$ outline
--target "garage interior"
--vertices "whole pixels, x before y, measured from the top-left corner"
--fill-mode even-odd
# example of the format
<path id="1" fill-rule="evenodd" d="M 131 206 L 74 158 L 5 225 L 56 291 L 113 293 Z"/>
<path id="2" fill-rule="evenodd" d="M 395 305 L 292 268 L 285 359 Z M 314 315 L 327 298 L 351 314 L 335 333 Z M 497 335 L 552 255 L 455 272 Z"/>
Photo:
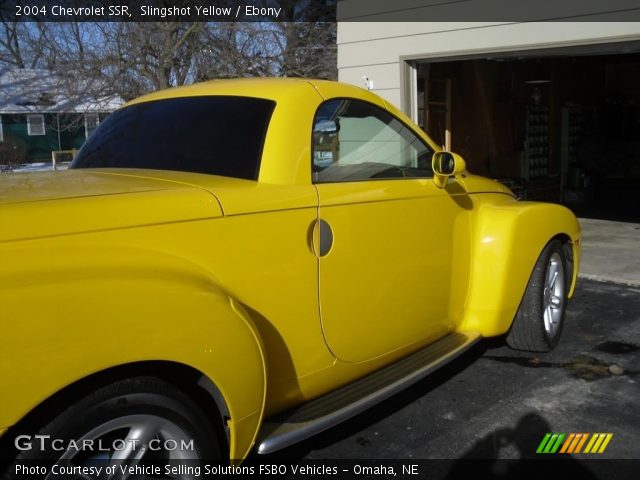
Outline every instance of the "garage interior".
<path id="1" fill-rule="evenodd" d="M 640 72 L 640 41 L 621 44 L 606 44 L 539 51 L 501 53 L 480 58 L 436 61 L 432 59 L 416 62 L 418 115 L 419 123 L 438 144 L 463 156 L 471 172 L 498 179 L 512 188 L 521 199 L 561 202 L 583 217 L 640 222 Z"/>

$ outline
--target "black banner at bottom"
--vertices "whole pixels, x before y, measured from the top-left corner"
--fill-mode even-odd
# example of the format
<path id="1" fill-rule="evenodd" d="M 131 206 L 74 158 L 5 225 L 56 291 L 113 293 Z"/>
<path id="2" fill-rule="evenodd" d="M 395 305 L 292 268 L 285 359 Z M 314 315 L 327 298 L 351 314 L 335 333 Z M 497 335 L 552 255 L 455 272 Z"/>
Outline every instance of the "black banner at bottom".
<path id="1" fill-rule="evenodd" d="M 582 459 L 572 457 L 513 460 L 409 460 L 311 460 L 287 462 L 280 459 L 278 463 L 264 463 L 252 460 L 236 465 L 222 464 L 215 460 L 142 462 L 135 464 L 119 464 L 106 461 L 89 460 L 80 465 L 70 463 L 38 461 L 19 461 L 6 469 L 7 478 L 41 479 L 56 480 L 102 478 L 155 479 L 264 478 L 301 480 L 310 478 L 359 479 L 427 479 L 440 480 L 478 478 L 514 479 L 569 476 L 578 480 L 636 480 L 640 471 L 640 460 Z"/>

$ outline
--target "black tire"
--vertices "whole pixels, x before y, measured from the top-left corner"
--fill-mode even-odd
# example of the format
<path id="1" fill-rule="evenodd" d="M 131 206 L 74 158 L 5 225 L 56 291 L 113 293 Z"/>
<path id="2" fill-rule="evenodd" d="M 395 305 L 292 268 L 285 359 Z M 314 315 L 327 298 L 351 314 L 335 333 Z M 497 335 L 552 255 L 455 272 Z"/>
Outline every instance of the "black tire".
<path id="1" fill-rule="evenodd" d="M 87 395 L 60 412 L 44 426 L 35 431 L 25 430 L 10 432 L 12 445 L 15 449 L 14 460 L 2 476 L 3 480 L 28 477 L 16 473 L 16 465 L 47 466 L 49 471 L 54 462 L 61 464 L 68 461 L 60 459 L 66 454 L 75 456 L 70 460 L 74 465 L 88 457 L 87 462 L 96 461 L 95 451 L 71 453 L 60 450 L 61 445 L 67 446 L 69 441 L 78 441 L 83 438 L 91 438 L 92 432 L 106 431 L 104 445 L 111 446 L 115 438 L 126 435 L 127 422 L 136 422 L 129 433 L 139 426 L 158 429 L 154 437 L 158 450 L 147 449 L 143 461 L 160 461 L 176 458 L 173 454 L 183 455 L 185 459 L 222 460 L 228 456 L 221 447 L 220 434 L 211 420 L 195 401 L 169 383 L 154 377 L 141 376 L 113 382 Z M 165 448 L 167 458 L 163 457 L 162 446 L 169 438 L 176 438 L 193 439 L 193 447 Z M 18 435 L 30 435 L 33 449 L 19 450 L 12 444 Z M 43 450 L 33 435 L 49 435 L 51 440 L 64 439 L 55 446 L 49 441 Z M 45 478 L 32 475 L 27 478 Z M 171 432 L 180 434 L 172 437 Z M 22 443 L 23 449 L 28 444 Z M 106 460 L 103 455 L 99 460 Z M 118 420 L 123 424 L 118 426 Z"/>
<path id="2" fill-rule="evenodd" d="M 547 352 L 555 348 L 559 340 L 564 325 L 569 279 L 565 254 L 562 244 L 557 238 L 547 244 L 540 255 L 535 265 L 522 300 L 506 339 L 507 345 L 513 349 L 534 352 Z M 553 326 L 549 327 L 549 321 L 545 327 L 545 281 L 548 275 L 552 258 L 556 264 L 558 259 L 561 267 L 562 283 L 561 291 L 562 295 L 562 302 L 559 308 L 553 310 L 560 319 L 556 322 L 552 322 Z"/>

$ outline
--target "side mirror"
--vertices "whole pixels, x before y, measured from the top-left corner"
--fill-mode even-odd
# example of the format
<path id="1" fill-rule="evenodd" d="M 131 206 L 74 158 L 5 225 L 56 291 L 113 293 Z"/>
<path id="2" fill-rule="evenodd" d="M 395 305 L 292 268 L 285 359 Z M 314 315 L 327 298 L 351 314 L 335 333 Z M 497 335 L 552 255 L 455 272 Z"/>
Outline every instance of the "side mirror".
<path id="1" fill-rule="evenodd" d="M 432 157 L 432 167 L 434 174 L 434 183 L 440 188 L 444 188 L 446 185 L 449 177 L 457 175 L 466 170 L 466 164 L 462 157 L 454 153 L 446 151 L 440 151 L 434 153 Z"/>

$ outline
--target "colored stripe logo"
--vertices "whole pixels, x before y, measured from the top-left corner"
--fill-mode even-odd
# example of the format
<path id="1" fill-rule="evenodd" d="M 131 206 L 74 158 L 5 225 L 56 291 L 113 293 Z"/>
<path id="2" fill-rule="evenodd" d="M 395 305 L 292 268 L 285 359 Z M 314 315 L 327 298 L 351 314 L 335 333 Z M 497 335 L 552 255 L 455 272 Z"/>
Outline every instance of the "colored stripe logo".
<path id="1" fill-rule="evenodd" d="M 581 453 L 588 454 L 599 454 L 604 452 L 613 436 L 613 433 L 546 433 L 536 451 L 539 454 L 553 454 L 558 453 L 565 454 L 577 454 Z"/>

